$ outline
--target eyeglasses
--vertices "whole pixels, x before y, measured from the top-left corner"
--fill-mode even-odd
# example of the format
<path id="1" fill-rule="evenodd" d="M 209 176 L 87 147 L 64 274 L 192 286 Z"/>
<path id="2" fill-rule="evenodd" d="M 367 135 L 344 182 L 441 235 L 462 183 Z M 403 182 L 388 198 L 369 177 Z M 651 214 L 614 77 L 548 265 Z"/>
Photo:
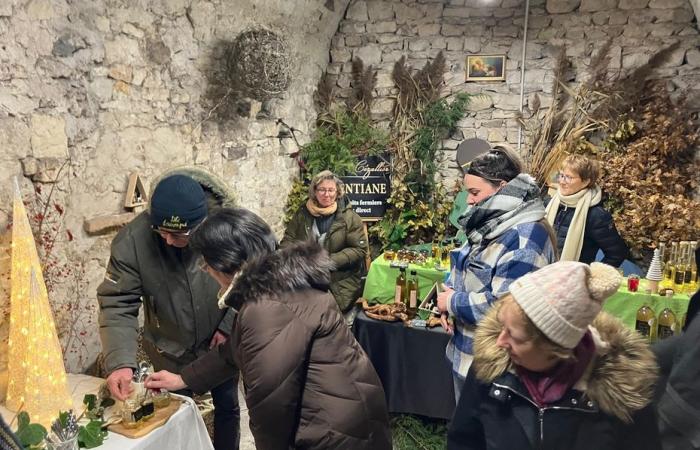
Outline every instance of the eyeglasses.
<path id="1" fill-rule="evenodd" d="M 332 188 L 328 189 L 322 188 L 320 189 L 316 189 L 316 192 L 323 194 L 334 194 L 338 191 L 336 189 Z"/>
<path id="2" fill-rule="evenodd" d="M 575 179 L 580 178 L 577 176 L 569 176 L 562 173 L 559 173 L 557 176 L 559 180 L 568 183 Z"/>
<path id="3" fill-rule="evenodd" d="M 184 240 L 188 239 L 191 235 L 195 229 L 191 229 L 183 232 L 176 232 L 163 229 L 155 227 L 153 227 L 153 231 L 159 235 L 164 239 L 168 239 L 168 236 L 175 240 Z"/>

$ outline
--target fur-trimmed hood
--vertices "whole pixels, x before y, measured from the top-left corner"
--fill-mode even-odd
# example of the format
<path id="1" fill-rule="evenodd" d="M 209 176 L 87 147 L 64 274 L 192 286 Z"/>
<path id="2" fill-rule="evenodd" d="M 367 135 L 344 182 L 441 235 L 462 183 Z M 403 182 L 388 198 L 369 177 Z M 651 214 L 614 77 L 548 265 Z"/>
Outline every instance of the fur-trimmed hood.
<path id="1" fill-rule="evenodd" d="M 219 208 L 228 208 L 236 206 L 236 201 L 233 193 L 222 179 L 210 172 L 197 166 L 181 166 L 169 170 L 161 174 L 151 185 L 149 201 L 149 213 L 150 211 L 150 200 L 156 187 L 161 180 L 174 175 L 185 175 L 197 181 L 202 187 L 207 196 L 209 212 Z"/>
<path id="2" fill-rule="evenodd" d="M 629 423 L 633 412 L 642 409 L 652 400 L 658 369 L 655 359 L 646 341 L 633 330 L 627 328 L 616 318 L 602 311 L 590 327 L 596 342 L 596 354 L 582 379 L 573 388 L 586 393 L 589 399 L 597 403 L 602 411 Z M 478 325 L 474 338 L 474 359 L 473 364 L 476 376 L 481 382 L 490 383 L 508 371 L 513 371 L 513 365 L 507 352 L 495 344 L 502 327 L 497 318 L 498 307 L 493 307 Z"/>
<path id="3" fill-rule="evenodd" d="M 253 301 L 263 296 L 278 296 L 286 292 L 312 288 L 327 291 L 330 285 L 330 274 L 333 264 L 326 251 L 313 241 L 306 241 L 291 245 L 275 252 L 251 260 L 243 265 L 239 273 L 235 278 L 224 301 L 229 306 L 239 310 L 244 302 Z"/>

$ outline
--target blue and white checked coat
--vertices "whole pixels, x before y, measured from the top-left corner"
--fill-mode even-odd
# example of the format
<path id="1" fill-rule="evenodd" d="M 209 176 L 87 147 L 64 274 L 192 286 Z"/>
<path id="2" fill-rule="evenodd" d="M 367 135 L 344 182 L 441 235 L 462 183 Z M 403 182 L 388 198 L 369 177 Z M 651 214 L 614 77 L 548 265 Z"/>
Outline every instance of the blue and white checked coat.
<path id="1" fill-rule="evenodd" d="M 447 347 L 446 356 L 452 363 L 453 372 L 461 378 L 465 378 L 471 361 L 472 349 L 472 338 L 466 334 L 484 316 L 495 300 L 507 293 L 510 284 L 519 277 L 556 261 L 556 252 L 545 225 L 540 222 L 529 222 L 516 225 L 492 240 L 484 240 L 472 246 L 468 241 L 462 248 L 451 251 L 451 274 L 445 284 L 455 290 L 448 302 L 448 311 L 455 319 L 454 334 Z"/>

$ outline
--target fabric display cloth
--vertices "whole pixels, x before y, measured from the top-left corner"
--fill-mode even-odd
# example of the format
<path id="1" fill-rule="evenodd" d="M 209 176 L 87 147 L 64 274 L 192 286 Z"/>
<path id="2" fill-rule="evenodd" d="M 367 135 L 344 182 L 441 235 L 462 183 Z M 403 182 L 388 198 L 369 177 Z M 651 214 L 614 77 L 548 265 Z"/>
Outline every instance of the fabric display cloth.
<path id="1" fill-rule="evenodd" d="M 369 318 L 361 311 L 354 321 L 353 328 L 354 335 L 369 357 L 383 385 L 389 412 L 416 414 L 432 418 L 451 419 L 455 406 L 455 399 L 450 364 L 444 357 L 445 349 L 450 337 L 440 326 L 432 329 L 405 327 L 402 322 L 392 323 L 376 321 Z"/>

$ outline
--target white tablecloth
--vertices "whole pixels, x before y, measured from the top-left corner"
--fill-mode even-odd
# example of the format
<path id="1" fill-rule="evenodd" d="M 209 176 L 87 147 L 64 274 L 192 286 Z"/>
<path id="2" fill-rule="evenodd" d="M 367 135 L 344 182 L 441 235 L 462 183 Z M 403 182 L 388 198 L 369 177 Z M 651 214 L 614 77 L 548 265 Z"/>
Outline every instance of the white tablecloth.
<path id="1" fill-rule="evenodd" d="M 193 401 L 186 397 L 178 397 L 184 401 L 179 410 L 163 425 L 142 438 L 130 439 L 118 434 L 110 432 L 103 445 L 98 448 L 102 450 L 213 450 L 205 425 Z M 82 401 L 85 394 L 91 393 L 96 394 L 99 387 L 103 380 L 99 378 L 77 374 L 68 374 L 68 381 L 74 404 L 74 411 L 79 412 L 83 411 Z M 6 409 L 3 404 L 0 408 L 0 412 L 7 423 L 14 417 L 15 413 Z"/>

